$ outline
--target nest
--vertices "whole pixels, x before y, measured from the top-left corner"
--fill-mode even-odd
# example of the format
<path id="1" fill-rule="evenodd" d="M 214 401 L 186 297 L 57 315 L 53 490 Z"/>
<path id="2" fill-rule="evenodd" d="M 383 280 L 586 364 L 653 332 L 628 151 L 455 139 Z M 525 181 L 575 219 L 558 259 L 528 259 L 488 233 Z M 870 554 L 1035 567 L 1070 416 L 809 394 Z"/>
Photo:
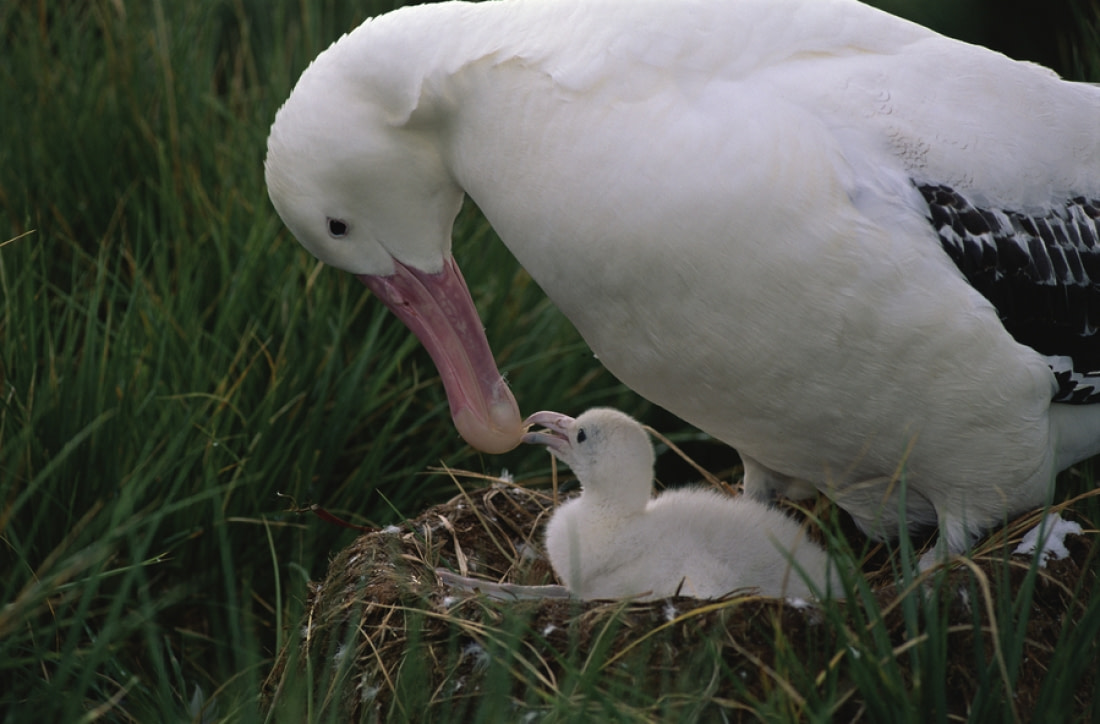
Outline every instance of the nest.
<path id="1" fill-rule="evenodd" d="M 989 671 L 1004 680 L 1014 718 L 1032 719 L 1054 650 L 1084 617 L 1095 629 L 1096 560 L 1100 546 L 1094 533 L 1065 539 L 1071 555 L 1039 569 L 1029 558 L 1010 555 L 1023 532 L 1039 522 L 1041 511 L 1025 516 L 989 538 L 952 569 L 911 580 L 900 573 L 899 551 L 869 544 L 848 527 L 841 530 L 859 566 L 858 596 L 821 606 L 764 598 L 747 592 L 711 602 L 679 597 L 654 602 L 549 600 L 504 602 L 446 589 L 434 572 L 437 567 L 493 581 L 535 585 L 556 582 L 541 545 L 541 532 L 553 508 L 550 494 L 494 479 L 477 491 L 463 493 L 403 524 L 364 534 L 332 560 L 325 580 L 311 584 L 307 613 L 265 683 L 264 707 L 277 713 L 306 712 L 311 718 L 341 721 L 438 720 L 440 711 L 457 721 L 491 710 L 506 720 L 572 719 L 621 700 L 630 720 L 757 719 L 764 710 L 795 720 L 820 710 L 842 720 L 875 719 L 852 659 L 887 654 L 878 665 L 911 690 L 923 674 L 909 650 L 924 644 L 922 630 L 932 615 L 946 637 L 947 699 L 937 704 L 945 715 L 970 716 L 976 692 L 989 685 Z M 1069 709 L 1086 713 L 1093 705 L 1097 644 L 1092 642 L 1091 671 L 1083 672 Z M 1025 625 L 1022 656 L 1002 651 L 1002 627 Z M 1030 610 L 1004 609 L 1027 584 Z M 975 668 L 975 657 L 989 662 L 984 672 Z M 1074 501 L 1058 506 L 1065 516 Z M 821 506 L 825 518 L 836 508 Z"/>

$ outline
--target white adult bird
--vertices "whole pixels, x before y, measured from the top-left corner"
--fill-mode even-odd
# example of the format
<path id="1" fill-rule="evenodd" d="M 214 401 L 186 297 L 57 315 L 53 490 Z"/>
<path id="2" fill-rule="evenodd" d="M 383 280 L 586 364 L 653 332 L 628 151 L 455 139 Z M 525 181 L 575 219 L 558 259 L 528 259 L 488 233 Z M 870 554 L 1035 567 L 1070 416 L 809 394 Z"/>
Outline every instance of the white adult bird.
<path id="1" fill-rule="evenodd" d="M 637 597 L 642 600 L 679 595 L 716 599 L 739 589 L 758 589 L 761 594 L 775 597 L 818 598 L 841 595 L 843 589 L 835 566 L 822 548 L 808 538 L 800 525 L 782 512 L 743 495 L 734 497 L 701 487 L 678 488 L 653 497 L 654 450 L 645 429 L 630 416 L 610 408 L 592 408 L 575 419 L 552 411 L 533 414 L 528 421 L 547 430 L 525 434 L 524 441 L 544 445 L 573 470 L 582 486 L 582 494 L 558 506 L 546 527 L 546 551 L 556 574 L 570 592 L 582 599 Z"/>
<path id="2" fill-rule="evenodd" d="M 315 59 L 277 116 L 269 140 L 266 173 L 272 202 L 300 243 L 325 262 L 357 274 L 425 343 L 440 370 L 459 432 L 475 447 L 493 453 L 517 445 L 523 433 L 519 409 L 496 369 L 481 324 L 451 254 L 451 226 L 465 193 L 475 200 L 514 255 L 581 333 L 605 366 L 633 390 L 740 450 L 751 494 L 825 492 L 874 536 L 895 536 L 902 520 L 911 527 L 940 523 L 945 552 L 962 552 L 977 534 L 1015 511 L 1045 502 L 1057 472 L 1100 451 L 1100 341 L 1100 88 L 1060 80 L 1046 69 L 948 38 L 851 0 L 506 0 L 411 7 L 368 21 Z"/>

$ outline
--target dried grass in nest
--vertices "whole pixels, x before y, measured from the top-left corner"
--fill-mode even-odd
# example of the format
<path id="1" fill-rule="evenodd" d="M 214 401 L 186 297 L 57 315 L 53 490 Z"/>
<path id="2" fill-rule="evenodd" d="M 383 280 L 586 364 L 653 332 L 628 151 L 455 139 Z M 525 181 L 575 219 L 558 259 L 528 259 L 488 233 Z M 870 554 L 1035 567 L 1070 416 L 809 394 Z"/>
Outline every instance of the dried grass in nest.
<path id="1" fill-rule="evenodd" d="M 903 600 L 928 595 L 927 575 L 900 592 L 896 584 L 897 556 L 882 546 L 868 546 L 850 529 L 844 531 L 854 551 L 863 546 L 862 573 L 874 592 L 868 601 L 854 602 L 862 616 L 840 607 L 842 620 L 828 619 L 817 607 L 796 607 L 774 599 L 739 594 L 717 602 L 678 597 L 656 602 L 492 601 L 480 596 L 457 595 L 442 586 L 433 571 L 438 567 L 493 581 L 534 585 L 555 582 L 541 545 L 541 532 L 552 511 L 551 494 L 473 475 L 458 483 L 462 493 L 400 526 L 365 534 L 333 559 L 323 582 L 312 584 L 302 635 L 282 652 L 265 686 L 265 705 L 278 711 L 288 679 L 310 675 L 315 711 L 334 712 L 336 721 L 383 721 L 390 712 L 411 716 L 402 709 L 411 692 L 425 710 L 473 711 L 482 692 L 487 657 L 509 651 L 510 697 L 518 709 L 566 696 L 579 671 L 597 668 L 601 688 L 614 698 L 617 687 L 652 691 L 666 717 L 681 696 L 685 707 L 721 707 L 725 719 L 756 719 L 752 706 L 776 693 L 787 698 L 792 719 L 805 714 L 806 693 L 831 678 L 839 694 L 834 716 L 856 721 L 867 716 L 858 688 L 845 673 L 847 658 L 869 648 L 870 627 L 886 625 L 894 662 L 910 677 L 908 650 L 923 643 L 903 614 Z M 951 693 L 946 714 L 967 717 L 973 693 L 981 685 L 974 675 L 974 652 L 981 648 L 1009 682 L 997 628 L 1018 623 L 996 605 L 1000 588 L 1016 591 L 1032 569 L 1027 559 L 1009 555 L 1023 534 L 1041 519 L 1039 511 L 1021 518 L 983 542 L 967 560 L 941 580 L 938 593 L 950 633 L 946 675 Z M 1038 570 L 1020 667 L 1014 678 L 1014 712 L 1019 721 L 1031 718 L 1051 654 L 1069 619 L 1074 621 L 1094 593 L 1098 547 L 1094 524 L 1085 524 L 1091 535 L 1067 537 L 1071 556 Z M 1076 693 L 1080 712 L 1092 706 L 1096 661 Z M 836 510 L 825 504 L 815 512 L 827 517 Z M 794 656 L 802 674 L 788 666 Z"/>

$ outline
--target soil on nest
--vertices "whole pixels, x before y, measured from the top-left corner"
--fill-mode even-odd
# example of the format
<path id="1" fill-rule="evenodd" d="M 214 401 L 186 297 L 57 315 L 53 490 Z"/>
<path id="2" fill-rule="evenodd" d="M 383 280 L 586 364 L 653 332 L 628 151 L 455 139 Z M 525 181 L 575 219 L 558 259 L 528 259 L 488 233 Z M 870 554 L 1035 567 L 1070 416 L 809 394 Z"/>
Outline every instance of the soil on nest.
<path id="1" fill-rule="evenodd" d="M 905 688 L 897 693 L 911 705 L 932 707 L 937 718 L 974 715 L 976 693 L 990 690 L 990 676 L 1011 682 L 1012 702 L 1003 706 L 1021 720 L 1033 719 L 1054 649 L 1081 627 L 1096 629 L 1096 561 L 1100 550 L 1094 524 L 1081 520 L 1088 534 L 1066 537 L 1070 555 L 1041 568 L 1011 553 L 1023 532 L 1040 520 L 1036 511 L 991 536 L 954 569 L 913 581 L 903 575 L 898 550 L 866 543 L 848 524 L 826 520 L 825 528 L 839 531 L 859 564 L 852 600 L 822 607 L 743 594 L 712 602 L 678 597 L 653 602 L 499 601 L 447 589 L 433 572 L 437 567 L 492 581 L 534 585 L 556 582 L 541 545 L 541 532 L 553 508 L 549 494 L 498 481 L 481 490 L 462 494 L 406 523 L 365 534 L 332 560 L 325 580 L 311 585 L 306 615 L 266 681 L 264 703 L 268 711 L 295 709 L 305 687 L 311 687 L 311 713 L 327 712 L 336 721 L 385 721 L 394 715 L 414 720 L 443 709 L 459 721 L 493 696 L 508 701 L 508 719 L 519 721 L 523 713 L 586 704 L 578 692 L 598 692 L 662 717 L 756 719 L 764 703 L 796 720 L 822 706 L 838 720 L 877 719 L 875 707 L 863 694 L 868 683 L 853 659 L 888 654 L 878 667 L 888 673 L 874 686 Z M 931 674 L 912 648 L 940 645 L 945 692 L 924 702 L 917 682 Z M 1092 711 L 1097 668 L 1096 642 L 1089 639 L 1088 671 L 1078 671 L 1071 711 Z M 939 644 L 923 635 L 930 616 L 938 619 Z M 1003 641 L 1022 641 L 1023 652 L 1002 651 Z M 1012 639 L 1001 633 L 1022 624 L 1025 635 Z M 835 508 L 821 504 L 814 515 L 830 519 Z"/>

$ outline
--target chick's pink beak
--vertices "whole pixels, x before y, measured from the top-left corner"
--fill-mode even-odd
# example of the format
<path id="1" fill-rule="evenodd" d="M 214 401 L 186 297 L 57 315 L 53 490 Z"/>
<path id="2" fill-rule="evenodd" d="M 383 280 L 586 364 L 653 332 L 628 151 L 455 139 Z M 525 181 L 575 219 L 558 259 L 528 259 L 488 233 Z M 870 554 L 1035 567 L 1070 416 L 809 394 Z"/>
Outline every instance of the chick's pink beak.
<path id="1" fill-rule="evenodd" d="M 560 413 L 549 411 L 540 411 L 529 416 L 523 423 L 525 429 L 540 427 L 545 429 L 525 433 L 522 439 L 523 443 L 543 445 L 559 456 L 566 455 L 570 445 L 569 432 L 575 422 L 573 418 Z"/>
<path id="2" fill-rule="evenodd" d="M 420 271 L 395 260 L 395 273 L 387 276 L 359 275 L 359 279 L 410 328 L 428 351 L 439 372 L 445 388 L 453 420 L 459 433 L 466 442 L 481 451 L 493 454 L 506 452 L 521 443 L 524 428 L 517 403 L 497 368 L 479 317 L 463 277 L 453 258 L 448 257 L 442 271 L 434 274 Z"/>

